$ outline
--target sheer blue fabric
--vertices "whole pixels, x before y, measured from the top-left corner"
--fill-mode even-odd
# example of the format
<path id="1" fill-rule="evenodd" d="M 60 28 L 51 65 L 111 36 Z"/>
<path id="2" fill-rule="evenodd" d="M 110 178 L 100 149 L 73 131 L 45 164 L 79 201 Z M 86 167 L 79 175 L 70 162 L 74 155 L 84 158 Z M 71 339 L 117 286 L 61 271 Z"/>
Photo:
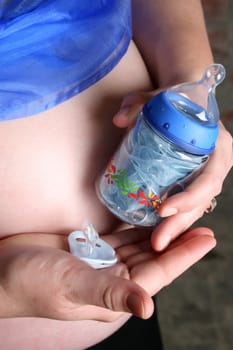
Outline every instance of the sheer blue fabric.
<path id="1" fill-rule="evenodd" d="M 130 0 L 1 0 L 0 5 L 0 65 L 1 69 L 0 78 L 0 121 L 19 118 L 36 114 L 56 105 L 79 93 L 93 84 L 103 77 L 116 65 L 127 50 L 131 36 L 131 15 Z"/>

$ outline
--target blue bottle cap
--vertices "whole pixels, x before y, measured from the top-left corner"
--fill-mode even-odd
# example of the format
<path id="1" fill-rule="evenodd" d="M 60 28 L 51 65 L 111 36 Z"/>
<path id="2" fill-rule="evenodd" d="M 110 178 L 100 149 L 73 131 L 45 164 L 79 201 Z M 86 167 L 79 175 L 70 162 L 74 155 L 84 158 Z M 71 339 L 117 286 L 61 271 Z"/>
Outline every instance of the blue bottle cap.
<path id="1" fill-rule="evenodd" d="M 184 108 L 178 108 L 174 100 L 179 97 L 179 104 L 183 96 L 179 95 L 173 94 L 173 104 L 167 92 L 165 91 L 156 95 L 147 103 L 143 106 L 143 113 L 145 118 L 154 130 L 158 132 L 183 150 L 190 153 L 200 155 L 208 155 L 214 150 L 216 141 L 218 134 L 218 124 L 209 123 L 194 116 L 207 113 L 204 108 L 183 97 Z"/>

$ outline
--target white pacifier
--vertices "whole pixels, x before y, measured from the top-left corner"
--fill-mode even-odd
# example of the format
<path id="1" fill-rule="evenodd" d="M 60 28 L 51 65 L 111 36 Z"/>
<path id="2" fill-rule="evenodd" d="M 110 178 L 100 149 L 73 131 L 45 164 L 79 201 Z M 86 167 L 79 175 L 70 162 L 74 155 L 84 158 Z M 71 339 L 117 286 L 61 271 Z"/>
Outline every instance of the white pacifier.
<path id="1" fill-rule="evenodd" d="M 115 251 L 112 247 L 103 240 L 99 238 L 99 236 L 93 225 L 89 222 L 83 231 L 75 231 L 69 234 L 68 238 L 68 242 L 71 254 L 75 256 L 90 265 L 94 268 L 97 269 L 109 267 L 117 263 L 117 259 Z"/>

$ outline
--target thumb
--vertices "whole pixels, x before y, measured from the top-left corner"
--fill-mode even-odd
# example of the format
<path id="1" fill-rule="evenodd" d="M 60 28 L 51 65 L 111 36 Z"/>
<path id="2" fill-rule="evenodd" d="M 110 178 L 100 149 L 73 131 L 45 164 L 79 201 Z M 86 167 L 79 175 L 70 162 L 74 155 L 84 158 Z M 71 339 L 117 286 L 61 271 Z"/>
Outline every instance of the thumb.
<path id="1" fill-rule="evenodd" d="M 119 110 L 115 115 L 113 118 L 113 123 L 117 126 L 121 128 L 127 127 L 131 127 L 134 123 L 137 115 L 140 111 L 142 107 L 153 95 L 152 93 L 140 92 L 133 92 L 135 93 L 131 93 L 124 97 Z"/>
<path id="2" fill-rule="evenodd" d="M 163 90 L 161 89 L 157 89 L 156 91 L 144 92 L 134 92 L 129 94 L 125 96 L 122 102 L 119 110 L 113 118 L 113 123 L 117 126 L 121 128 L 126 127 L 131 127 L 134 123 L 137 115 L 141 110 L 144 104 L 154 96 Z"/>
<path id="3" fill-rule="evenodd" d="M 95 305 L 113 311 L 118 311 L 131 313 L 141 318 L 147 318 L 152 315 L 154 306 L 151 297 L 139 286 L 136 283 L 121 277 L 115 276 L 104 270 L 85 269 L 79 272 L 79 274 L 76 285 L 72 285 L 72 294 L 69 296 L 74 304 L 78 304 L 79 306 L 86 305 Z M 120 273 L 122 275 L 122 268 Z"/>

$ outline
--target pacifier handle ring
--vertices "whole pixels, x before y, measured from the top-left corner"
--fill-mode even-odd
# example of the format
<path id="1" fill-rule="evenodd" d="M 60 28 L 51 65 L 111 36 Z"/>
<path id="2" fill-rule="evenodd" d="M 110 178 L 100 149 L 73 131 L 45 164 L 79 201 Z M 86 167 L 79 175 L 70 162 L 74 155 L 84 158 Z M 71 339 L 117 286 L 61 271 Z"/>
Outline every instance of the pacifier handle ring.
<path id="1" fill-rule="evenodd" d="M 68 244 L 70 249 L 70 253 L 80 259 L 84 261 L 91 266 L 96 269 L 102 268 L 109 267 L 117 263 L 118 260 L 114 249 L 108 244 L 104 240 L 100 239 L 98 234 L 94 227 L 90 222 L 87 226 L 83 231 L 79 231 L 81 230 L 71 232 L 68 236 Z M 90 235 L 86 234 L 88 229 L 90 230 Z"/>
<path id="2" fill-rule="evenodd" d="M 89 242 L 84 232 L 82 231 L 76 230 L 78 231 L 73 231 L 68 237 L 68 241 L 71 253 L 74 254 L 76 253 L 76 249 L 75 249 L 77 245 L 77 241 L 79 240 L 79 243 L 83 243 L 84 247 L 86 250 L 86 255 L 88 256 L 90 255 L 92 251 L 92 247 Z"/>

